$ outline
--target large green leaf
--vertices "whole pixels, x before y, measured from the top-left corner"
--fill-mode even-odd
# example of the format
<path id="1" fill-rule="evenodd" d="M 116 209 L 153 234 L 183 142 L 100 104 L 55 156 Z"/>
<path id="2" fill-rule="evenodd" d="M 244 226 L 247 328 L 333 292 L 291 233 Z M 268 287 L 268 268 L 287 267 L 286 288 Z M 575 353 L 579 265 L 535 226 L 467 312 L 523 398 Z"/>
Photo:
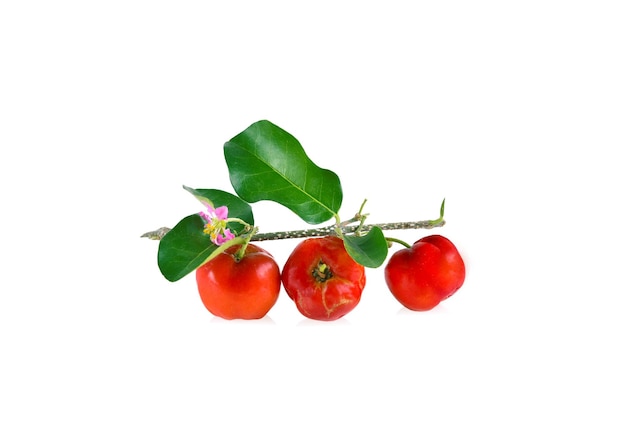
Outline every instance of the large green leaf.
<path id="1" fill-rule="evenodd" d="M 165 278 L 172 282 L 177 281 L 203 264 L 206 260 L 218 247 L 212 243 L 208 235 L 203 234 L 204 222 L 198 214 L 194 214 L 184 218 L 166 234 L 161 240 L 159 244 L 158 255 L 158 265 L 161 272 Z"/>
<path id="2" fill-rule="evenodd" d="M 349 255 L 357 262 L 365 267 L 376 268 L 383 264 L 388 254 L 388 245 L 382 230 L 378 227 L 374 225 L 369 232 L 362 236 L 352 235 L 344 235 L 344 245 Z"/>
<path id="3" fill-rule="evenodd" d="M 343 197 L 339 178 L 334 172 L 319 167 L 311 161 L 296 138 L 271 122 L 264 120 L 255 123 L 224 144 L 224 153 L 229 172 L 231 182 L 237 194 L 244 200 L 251 203 L 263 200 L 270 200 L 281 204 L 294 212 L 309 224 L 318 224 L 329 220 L 338 213 Z"/>
<path id="4" fill-rule="evenodd" d="M 228 206 L 228 218 L 238 218 L 252 226 L 254 225 L 254 219 L 251 206 L 249 204 L 233 194 L 224 191 L 213 189 L 196 189 L 185 186 L 182 187 L 192 194 L 205 206 L 209 205 L 215 208 L 222 206 Z M 237 222 L 230 222 L 226 225 L 237 234 L 244 230 L 244 225 Z"/>

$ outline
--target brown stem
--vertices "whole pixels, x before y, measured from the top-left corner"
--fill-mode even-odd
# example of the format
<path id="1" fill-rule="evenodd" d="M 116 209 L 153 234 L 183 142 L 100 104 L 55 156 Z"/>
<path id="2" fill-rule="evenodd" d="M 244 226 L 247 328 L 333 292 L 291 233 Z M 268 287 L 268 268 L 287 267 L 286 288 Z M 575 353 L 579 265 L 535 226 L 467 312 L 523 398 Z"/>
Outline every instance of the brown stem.
<path id="1" fill-rule="evenodd" d="M 342 225 L 341 229 L 343 234 L 349 234 L 357 231 L 364 233 L 368 232 L 374 226 L 378 227 L 382 230 L 429 229 L 445 226 L 445 220 L 439 219 L 435 221 L 431 220 L 408 222 L 385 223 L 370 225 L 355 224 L 351 225 Z M 336 234 L 336 225 L 302 230 L 295 230 L 266 233 L 258 233 L 252 236 L 251 241 L 264 241 L 286 239 L 316 237 Z M 166 227 L 162 227 L 157 230 L 145 233 L 140 237 L 145 237 L 154 240 L 161 240 L 170 229 Z"/>

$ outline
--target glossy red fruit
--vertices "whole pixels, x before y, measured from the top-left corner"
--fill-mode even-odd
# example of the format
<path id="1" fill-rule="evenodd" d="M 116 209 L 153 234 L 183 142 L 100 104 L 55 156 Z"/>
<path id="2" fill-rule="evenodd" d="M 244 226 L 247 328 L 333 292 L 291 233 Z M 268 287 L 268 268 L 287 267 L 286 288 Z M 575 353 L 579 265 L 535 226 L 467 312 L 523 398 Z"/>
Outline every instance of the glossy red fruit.
<path id="1" fill-rule="evenodd" d="M 237 259 L 236 254 L 241 247 L 235 246 L 229 248 L 207 263 L 196 269 L 196 278 L 199 294 L 204 305 L 212 314 L 225 319 L 259 319 L 265 316 L 277 301 L 280 291 L 280 269 L 271 254 L 256 245 L 248 244 L 244 255 L 241 259 Z"/>
<path id="2" fill-rule="evenodd" d="M 355 308 L 359 302 L 366 282 L 365 271 L 364 267 L 352 259 L 346 251 L 342 240 L 334 236 L 323 237 L 306 239 L 296 246 L 283 267 L 282 276 L 283 285 L 288 295 L 295 303 L 301 314 L 310 319 L 325 321 L 336 320 L 344 316 Z"/>
<path id="3" fill-rule="evenodd" d="M 411 248 L 400 249 L 391 256 L 385 268 L 385 279 L 388 287 L 394 297 L 403 305 L 411 310 L 424 311 L 432 309 L 442 301 L 453 295 L 463 284 L 465 279 L 465 264 L 455 245 L 448 239 L 440 235 L 431 235 L 420 239 L 413 244 Z"/>

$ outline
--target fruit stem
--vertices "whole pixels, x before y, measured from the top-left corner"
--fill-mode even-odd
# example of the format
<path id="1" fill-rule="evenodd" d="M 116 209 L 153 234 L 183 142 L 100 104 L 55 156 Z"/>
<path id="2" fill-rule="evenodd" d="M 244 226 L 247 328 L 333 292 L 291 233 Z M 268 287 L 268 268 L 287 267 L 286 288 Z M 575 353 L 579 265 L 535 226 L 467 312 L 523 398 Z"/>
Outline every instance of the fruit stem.
<path id="1" fill-rule="evenodd" d="M 253 227 L 251 231 L 247 235 L 243 236 L 244 240 L 239 250 L 238 249 L 234 256 L 236 262 L 239 262 L 245 255 L 247 247 L 253 237 L 258 230 L 258 228 L 257 227 Z"/>
<path id="2" fill-rule="evenodd" d="M 389 242 L 387 243 L 398 243 L 402 245 L 407 248 L 411 248 L 411 245 L 404 241 L 399 239 L 390 237 L 386 237 L 385 239 Z"/>

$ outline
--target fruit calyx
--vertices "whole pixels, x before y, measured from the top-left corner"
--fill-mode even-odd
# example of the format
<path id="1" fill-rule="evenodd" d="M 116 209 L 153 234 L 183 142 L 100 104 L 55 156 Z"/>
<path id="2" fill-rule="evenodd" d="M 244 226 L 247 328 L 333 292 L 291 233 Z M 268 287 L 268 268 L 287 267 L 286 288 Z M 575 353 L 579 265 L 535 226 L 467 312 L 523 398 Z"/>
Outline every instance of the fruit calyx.
<path id="1" fill-rule="evenodd" d="M 312 274 L 316 281 L 322 283 L 323 283 L 334 276 L 329 266 L 320 259 L 314 269 L 313 268 Z"/>

